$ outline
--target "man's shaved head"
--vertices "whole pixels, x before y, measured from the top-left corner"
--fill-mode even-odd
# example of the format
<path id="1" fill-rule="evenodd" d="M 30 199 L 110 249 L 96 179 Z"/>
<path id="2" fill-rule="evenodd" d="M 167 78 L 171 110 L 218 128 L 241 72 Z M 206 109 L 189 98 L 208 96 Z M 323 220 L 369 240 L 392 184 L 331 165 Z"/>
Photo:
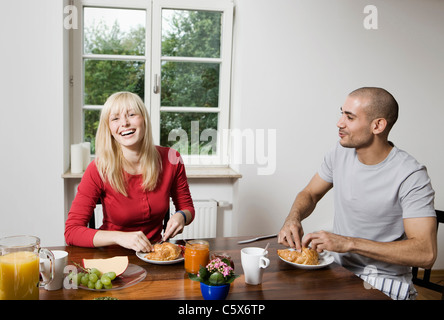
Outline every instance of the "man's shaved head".
<path id="1" fill-rule="evenodd" d="M 365 87 L 354 90 L 350 93 L 348 97 L 359 97 L 365 99 L 365 110 L 369 121 L 379 118 L 383 118 L 387 120 L 387 125 L 386 132 L 388 133 L 397 120 L 398 116 L 398 104 L 394 97 L 386 90 L 381 88 L 375 87 Z"/>

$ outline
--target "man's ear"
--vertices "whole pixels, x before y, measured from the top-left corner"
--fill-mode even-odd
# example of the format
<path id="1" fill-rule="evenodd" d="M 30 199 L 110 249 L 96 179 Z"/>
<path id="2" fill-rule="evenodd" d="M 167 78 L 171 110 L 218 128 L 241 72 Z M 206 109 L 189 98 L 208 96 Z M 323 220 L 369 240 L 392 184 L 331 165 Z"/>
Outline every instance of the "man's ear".
<path id="1" fill-rule="evenodd" d="M 387 120 L 384 118 L 377 118 L 372 121 L 372 131 L 376 136 L 376 134 L 380 134 L 384 132 L 387 126 Z"/>

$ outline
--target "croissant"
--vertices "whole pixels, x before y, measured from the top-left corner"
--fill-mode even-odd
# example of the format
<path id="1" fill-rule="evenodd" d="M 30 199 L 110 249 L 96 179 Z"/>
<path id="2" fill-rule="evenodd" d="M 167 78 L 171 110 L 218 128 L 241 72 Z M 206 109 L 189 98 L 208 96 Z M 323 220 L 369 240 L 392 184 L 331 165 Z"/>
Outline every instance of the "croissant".
<path id="1" fill-rule="evenodd" d="M 174 260 L 178 258 L 181 252 L 181 250 L 177 245 L 167 242 L 165 242 L 161 244 L 155 244 L 154 247 L 154 251 L 149 253 L 145 256 L 146 259 L 160 261 L 167 261 Z"/>
<path id="2" fill-rule="evenodd" d="M 305 265 L 318 265 L 319 263 L 319 257 L 318 252 L 310 248 L 303 248 L 301 252 L 296 251 L 287 249 L 277 250 L 280 257 L 287 261 Z"/>

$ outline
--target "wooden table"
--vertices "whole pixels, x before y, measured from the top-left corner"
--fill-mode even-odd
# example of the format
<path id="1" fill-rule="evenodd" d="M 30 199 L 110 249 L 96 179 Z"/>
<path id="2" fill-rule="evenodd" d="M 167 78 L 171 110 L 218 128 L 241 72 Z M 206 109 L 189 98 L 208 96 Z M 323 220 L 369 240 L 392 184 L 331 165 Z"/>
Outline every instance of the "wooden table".
<path id="1" fill-rule="evenodd" d="M 277 243 L 276 238 L 263 240 L 241 245 L 236 242 L 249 237 L 224 238 L 208 239 L 211 251 L 222 251 L 228 253 L 233 259 L 235 266 L 235 273 L 241 275 L 232 285 L 227 299 L 238 300 L 366 300 L 390 300 L 387 296 L 375 289 L 366 289 L 362 280 L 344 268 L 334 263 L 322 269 L 312 270 L 298 269 L 280 260 L 276 250 L 284 247 Z M 80 263 L 83 258 L 105 258 L 122 255 L 127 255 L 131 264 L 138 265 L 147 270 L 147 275 L 144 280 L 130 287 L 119 290 L 97 292 L 81 289 L 63 289 L 50 291 L 40 288 L 40 300 L 91 300 L 97 297 L 109 296 L 124 300 L 143 300 L 147 299 L 162 300 L 202 300 L 199 283 L 189 279 L 183 267 L 183 262 L 170 265 L 157 265 L 148 263 L 139 259 L 133 251 L 118 247 L 90 248 L 83 248 L 72 246 L 65 247 L 55 247 L 50 249 L 66 250 L 69 254 L 69 265 L 72 261 Z M 268 242 L 270 243 L 269 252 L 270 265 L 265 271 L 262 285 L 249 285 L 245 283 L 240 257 L 240 250 L 245 247 L 265 247 Z"/>

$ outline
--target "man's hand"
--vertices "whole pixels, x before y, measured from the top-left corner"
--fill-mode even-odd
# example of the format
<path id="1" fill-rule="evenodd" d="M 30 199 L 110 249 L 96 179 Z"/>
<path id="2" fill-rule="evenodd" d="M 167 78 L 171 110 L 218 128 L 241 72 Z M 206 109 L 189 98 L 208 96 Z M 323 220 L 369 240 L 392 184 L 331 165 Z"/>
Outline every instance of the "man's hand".
<path id="1" fill-rule="evenodd" d="M 303 236 L 304 232 L 300 221 L 296 219 L 287 218 L 285 222 L 278 235 L 278 243 L 294 248 L 301 251 L 301 240 Z"/>
<path id="2" fill-rule="evenodd" d="M 306 187 L 300 192 L 299 192 L 294 201 L 291 209 L 278 236 L 278 242 L 286 246 L 289 246 L 298 250 L 302 250 L 301 240 L 304 234 L 301 221 L 310 215 L 314 209 L 317 203 L 333 186 L 333 184 L 325 181 L 316 173 Z"/>
<path id="3" fill-rule="evenodd" d="M 334 252 L 343 253 L 350 251 L 352 243 L 352 239 L 348 237 L 342 236 L 332 233 L 325 231 L 318 231 L 306 235 L 306 236 L 303 240 L 303 246 L 307 248 L 310 244 L 310 247 L 318 252 L 322 252 L 325 250 Z"/>

